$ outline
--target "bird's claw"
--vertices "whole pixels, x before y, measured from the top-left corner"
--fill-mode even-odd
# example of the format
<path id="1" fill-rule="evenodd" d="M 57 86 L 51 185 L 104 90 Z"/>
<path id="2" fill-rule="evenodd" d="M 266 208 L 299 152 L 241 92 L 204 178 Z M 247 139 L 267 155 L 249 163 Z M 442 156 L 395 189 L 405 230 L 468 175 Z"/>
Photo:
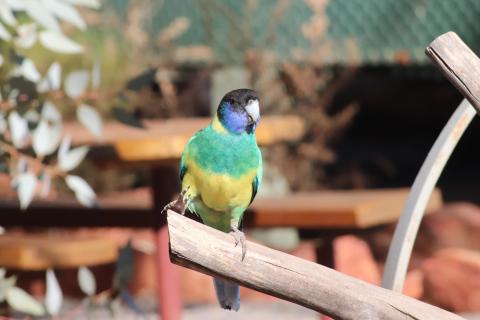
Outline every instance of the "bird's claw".
<path id="1" fill-rule="evenodd" d="M 189 189 L 189 187 L 185 188 L 187 189 L 182 190 L 176 200 L 172 201 L 165 206 L 162 210 L 161 212 L 162 214 L 168 210 L 173 209 L 182 215 L 185 215 L 185 212 L 191 199 L 189 197 L 187 193 Z"/>
<path id="2" fill-rule="evenodd" d="M 244 233 L 238 229 L 233 229 L 230 233 L 234 239 L 235 243 L 235 248 L 240 242 L 242 249 L 242 255 L 241 260 L 243 261 L 245 257 L 246 253 L 246 239 Z"/>
<path id="3" fill-rule="evenodd" d="M 178 205 L 179 199 L 175 199 L 177 200 L 172 201 L 166 205 L 164 207 L 161 212 L 162 214 L 166 212 L 171 209 L 176 209 L 178 208 Z M 178 210 L 174 210 L 176 211 Z"/>
<path id="4" fill-rule="evenodd" d="M 190 188 L 190 186 L 187 186 L 187 188 L 181 191 L 179 198 L 181 197 L 182 201 L 184 205 L 183 211 L 182 213 L 184 216 L 185 212 L 185 211 L 189 204 L 191 200 L 190 195 L 189 197 L 188 192 Z"/>

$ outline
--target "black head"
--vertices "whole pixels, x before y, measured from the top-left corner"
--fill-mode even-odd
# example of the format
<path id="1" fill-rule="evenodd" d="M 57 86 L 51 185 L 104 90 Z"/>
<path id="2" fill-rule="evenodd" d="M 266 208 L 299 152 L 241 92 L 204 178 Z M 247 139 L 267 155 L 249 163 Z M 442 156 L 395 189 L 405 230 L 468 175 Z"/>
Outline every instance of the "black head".
<path id="1" fill-rule="evenodd" d="M 222 125 L 230 132 L 236 134 L 240 134 L 245 132 L 250 133 L 254 132 L 260 119 L 259 102 L 259 98 L 256 91 L 249 89 L 237 89 L 227 93 L 222 99 L 217 110 L 217 116 Z"/>

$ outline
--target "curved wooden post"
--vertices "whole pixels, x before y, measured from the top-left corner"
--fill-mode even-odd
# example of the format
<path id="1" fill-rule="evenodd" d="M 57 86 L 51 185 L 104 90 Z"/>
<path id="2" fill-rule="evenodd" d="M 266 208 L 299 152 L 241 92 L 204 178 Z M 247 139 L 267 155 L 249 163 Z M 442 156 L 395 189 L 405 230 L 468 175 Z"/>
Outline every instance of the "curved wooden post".
<path id="1" fill-rule="evenodd" d="M 403 285 L 413 245 L 425 208 L 426 203 L 446 163 L 463 133 L 475 115 L 475 110 L 480 114 L 480 64 L 480 60 L 474 52 L 453 32 L 448 32 L 436 38 L 426 49 L 426 54 L 455 87 L 459 90 L 466 99 L 461 103 L 444 128 L 430 151 L 413 185 L 404 210 L 397 225 L 387 258 L 382 286 L 389 289 L 399 292 L 403 290 Z"/>
<path id="2" fill-rule="evenodd" d="M 385 268 L 382 285 L 385 288 L 393 290 L 398 292 L 402 292 L 408 265 L 415 238 L 427 204 L 432 192 L 445 165 L 462 135 L 475 115 L 476 111 L 467 100 L 463 100 L 449 120 L 432 147 L 415 180 L 403 211 L 396 228 L 393 239 L 390 245 Z"/>

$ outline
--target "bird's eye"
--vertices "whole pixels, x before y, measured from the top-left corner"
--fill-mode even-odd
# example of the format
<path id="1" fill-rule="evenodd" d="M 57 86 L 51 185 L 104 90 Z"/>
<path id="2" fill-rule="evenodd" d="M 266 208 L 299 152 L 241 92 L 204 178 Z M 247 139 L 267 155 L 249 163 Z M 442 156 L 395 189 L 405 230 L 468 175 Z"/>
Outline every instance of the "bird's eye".
<path id="1" fill-rule="evenodd" d="M 253 99 L 249 99 L 247 103 L 247 105 L 249 105 L 253 103 L 254 102 Z"/>

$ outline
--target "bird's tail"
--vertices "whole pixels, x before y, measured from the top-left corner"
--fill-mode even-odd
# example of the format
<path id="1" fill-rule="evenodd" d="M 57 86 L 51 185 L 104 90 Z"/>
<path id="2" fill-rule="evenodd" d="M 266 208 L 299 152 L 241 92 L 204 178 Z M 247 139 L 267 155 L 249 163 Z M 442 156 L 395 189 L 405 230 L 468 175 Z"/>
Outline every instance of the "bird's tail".
<path id="1" fill-rule="evenodd" d="M 240 307 L 240 290 L 239 285 L 229 282 L 225 280 L 214 278 L 214 284 L 216 293 L 220 306 L 224 309 L 238 311 Z"/>

